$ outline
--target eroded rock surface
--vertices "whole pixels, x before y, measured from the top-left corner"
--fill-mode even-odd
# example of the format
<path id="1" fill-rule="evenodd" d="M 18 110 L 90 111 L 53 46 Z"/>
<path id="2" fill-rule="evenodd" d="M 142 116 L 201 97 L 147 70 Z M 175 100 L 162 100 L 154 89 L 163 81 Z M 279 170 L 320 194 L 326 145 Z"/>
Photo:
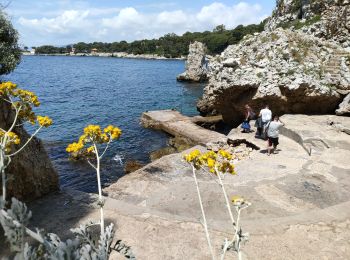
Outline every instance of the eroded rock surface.
<path id="1" fill-rule="evenodd" d="M 276 8 L 267 22 L 265 29 L 268 30 L 273 30 L 278 27 L 291 28 L 301 30 L 311 35 L 325 39 L 330 39 L 336 42 L 345 48 L 350 47 L 350 1 L 346 0 L 278 0 Z"/>
<path id="2" fill-rule="evenodd" d="M 202 82 L 207 80 L 207 64 L 208 62 L 206 58 L 206 51 L 207 53 L 206 46 L 202 43 L 197 41 L 189 45 L 189 54 L 187 58 L 186 65 L 186 71 L 183 73 L 177 76 L 177 80 L 179 81 L 198 82 Z"/>
<path id="3" fill-rule="evenodd" d="M 338 109 L 336 110 L 336 114 L 339 115 L 350 115 L 350 94 L 348 94 L 344 99 L 342 103 L 340 104 Z"/>
<path id="4" fill-rule="evenodd" d="M 241 214 L 243 232 L 250 232 L 250 240 L 242 247 L 245 259 L 348 259 L 350 255 L 350 180 L 348 159 L 350 155 L 350 135 L 336 130 L 330 122 L 349 126 L 350 117 L 287 115 L 282 119 L 286 124 L 277 153 L 268 157 L 264 152 L 266 141 L 254 138 L 254 133 L 244 134 L 233 130 L 228 137 L 231 141 L 246 139 L 253 143 L 262 150 L 251 150 L 248 156 L 236 162 L 237 176 L 227 175 L 224 180 L 229 195 L 241 195 L 253 205 Z M 200 211 L 191 169 L 182 158 L 183 152 L 166 156 L 132 173 L 123 177 L 106 189 L 105 212 L 106 222 L 114 222 L 116 226 L 115 240 L 120 239 L 131 248 L 137 259 L 210 259 L 205 239 L 205 234 L 201 224 Z M 42 199 L 30 205 L 33 210 L 32 226 L 39 226 L 51 232 L 56 232 L 63 238 L 69 237 L 69 228 L 99 217 L 98 196 L 68 190 Z M 211 236 L 217 255 L 225 237 L 229 236 L 231 226 L 220 188 L 213 175 L 200 171 L 197 176 L 202 194 Z M 308 142 L 317 153 L 308 154 L 300 144 Z M 235 154 L 244 153 L 244 147 L 234 146 Z M 314 140 L 318 138 L 324 140 L 327 146 Z M 233 259 L 237 256 L 230 254 L 227 258 Z M 205 152 L 205 146 L 196 146 Z M 4 244 L 0 242 L 0 253 Z"/>
<path id="5" fill-rule="evenodd" d="M 210 61 L 209 83 L 206 87 L 203 97 L 198 103 L 198 110 L 204 114 L 210 114 L 213 110 L 222 115 L 225 122 L 233 124 L 240 123 L 244 115 L 244 106 L 247 102 L 257 111 L 268 102 L 273 112 L 278 114 L 291 113 L 316 114 L 334 113 L 345 94 L 350 92 L 350 68 L 347 59 L 349 52 L 335 44 L 300 32 L 281 29 L 277 29 L 272 32 L 264 32 L 246 37 L 237 45 L 230 45 L 219 57 Z"/>
<path id="6" fill-rule="evenodd" d="M 14 196 L 22 200 L 32 200 L 57 189 L 59 188 L 58 176 L 54 169 L 42 143 L 39 139 L 34 138 L 23 151 L 12 158 L 10 166 L 6 169 L 7 175 L 9 179 L 7 183 L 8 196 Z M 9 128 L 13 119 L 13 113 L 9 110 L 9 106 L 3 102 L 0 102 L 0 128 L 7 129 Z M 16 132 L 20 137 L 22 145 L 26 142 L 29 137 L 28 133 L 24 129 L 23 127 L 16 127 L 14 132 Z"/>

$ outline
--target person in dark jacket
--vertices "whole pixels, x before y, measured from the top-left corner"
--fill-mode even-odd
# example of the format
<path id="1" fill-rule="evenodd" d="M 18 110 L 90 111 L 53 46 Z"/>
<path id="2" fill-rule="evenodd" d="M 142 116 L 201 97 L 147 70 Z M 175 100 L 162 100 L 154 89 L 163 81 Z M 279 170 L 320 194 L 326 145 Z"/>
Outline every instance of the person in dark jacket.
<path id="1" fill-rule="evenodd" d="M 246 106 L 245 104 L 245 118 L 243 122 L 241 127 L 242 127 L 243 130 L 241 131 L 244 133 L 249 133 L 251 130 L 250 123 L 249 123 L 251 119 L 253 119 L 255 114 L 254 113 L 251 107 L 247 104 Z"/>

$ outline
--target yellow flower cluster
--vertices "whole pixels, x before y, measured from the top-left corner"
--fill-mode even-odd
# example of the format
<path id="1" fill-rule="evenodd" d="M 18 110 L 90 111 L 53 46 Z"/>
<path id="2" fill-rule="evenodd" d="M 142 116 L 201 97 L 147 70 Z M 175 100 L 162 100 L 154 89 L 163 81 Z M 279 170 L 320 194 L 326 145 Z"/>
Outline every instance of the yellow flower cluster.
<path id="1" fill-rule="evenodd" d="M 11 99 L 13 108 L 19 110 L 19 118 L 23 121 L 21 122 L 27 121 L 34 125 L 36 122 L 36 118 L 35 114 L 32 109 L 33 105 L 35 107 L 41 106 L 37 96 L 33 92 L 17 88 L 17 85 L 9 81 L 10 82 L 5 82 L 0 84 L 0 98 L 2 95 L 4 99 Z M 52 122 L 49 124 L 49 120 L 45 120 L 45 125 L 49 126 Z"/>
<path id="2" fill-rule="evenodd" d="M 104 133 L 105 133 L 110 135 L 112 139 L 117 139 L 121 136 L 122 132 L 119 128 L 112 125 L 110 125 L 104 129 Z"/>
<path id="3" fill-rule="evenodd" d="M 36 107 L 40 106 L 40 103 L 37 96 L 32 92 L 30 91 L 19 89 L 17 89 L 17 90 L 13 92 L 13 94 L 15 97 L 19 97 L 22 101 L 27 102 L 32 104 Z"/>
<path id="4" fill-rule="evenodd" d="M 111 125 L 107 127 L 102 131 L 100 125 L 89 125 L 84 128 L 84 134 L 80 136 L 78 141 L 68 145 L 66 149 L 67 152 L 72 154 L 73 158 L 82 155 L 90 155 L 95 153 L 95 146 L 86 147 L 87 144 L 99 144 L 108 143 L 115 139 L 119 138 L 122 132 L 119 128 Z"/>
<path id="5" fill-rule="evenodd" d="M 50 127 L 48 126 L 52 125 L 52 119 L 47 116 L 37 116 L 37 120 L 39 125 L 43 127 Z"/>
<path id="6" fill-rule="evenodd" d="M 11 151 L 11 147 L 12 145 L 16 145 L 20 144 L 20 139 L 18 135 L 16 133 L 12 132 L 7 132 L 7 133 L 2 130 L 0 130 L 0 141 L 2 142 L 6 135 L 5 152 L 9 152 Z"/>
<path id="7" fill-rule="evenodd" d="M 233 204 L 241 204 L 245 201 L 244 200 L 241 196 L 235 195 L 231 197 L 231 202 L 232 200 Z"/>
<path id="8" fill-rule="evenodd" d="M 20 144 L 20 139 L 18 135 L 16 133 L 12 132 L 8 132 L 7 137 L 8 135 L 9 141 L 10 142 L 17 145 Z"/>
<path id="9" fill-rule="evenodd" d="M 238 209 L 243 209 L 248 207 L 252 204 L 250 202 L 245 200 L 243 197 L 236 195 L 231 197 L 231 200 L 234 206 Z"/>
<path id="10" fill-rule="evenodd" d="M 10 96 L 19 98 L 19 102 L 24 103 L 29 103 L 37 107 L 38 106 L 40 105 L 38 98 L 33 92 L 17 88 L 17 85 L 9 81 L 8 82 L 4 82 L 0 84 L 0 96 L 4 96 L 8 97 Z"/>
<path id="11" fill-rule="evenodd" d="M 17 85 L 9 81 L 10 82 L 4 82 L 0 84 L 0 96 L 7 96 L 12 94 L 13 92 L 17 87 Z"/>
<path id="12" fill-rule="evenodd" d="M 80 142 L 77 143 L 75 142 L 73 143 L 68 145 L 68 147 L 66 149 L 67 152 L 70 153 L 75 153 L 79 152 L 82 148 L 83 150 L 84 144 Z"/>
<path id="13" fill-rule="evenodd" d="M 184 159 L 189 163 L 193 164 L 196 169 L 198 169 L 202 166 L 204 165 L 208 167 L 210 172 L 215 173 L 215 168 L 217 168 L 220 172 L 225 173 L 227 172 L 235 175 L 234 166 L 231 162 L 232 156 L 229 152 L 223 150 L 219 150 L 218 153 L 212 152 L 214 151 L 209 151 L 205 153 L 201 153 L 198 149 L 195 149 L 188 154 L 184 155 Z"/>

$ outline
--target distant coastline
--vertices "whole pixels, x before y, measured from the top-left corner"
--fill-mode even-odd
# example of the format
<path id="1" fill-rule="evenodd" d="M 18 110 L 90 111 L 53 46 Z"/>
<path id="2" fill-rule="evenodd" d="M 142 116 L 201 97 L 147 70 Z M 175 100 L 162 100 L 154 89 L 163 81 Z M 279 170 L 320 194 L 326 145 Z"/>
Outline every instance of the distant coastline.
<path id="1" fill-rule="evenodd" d="M 28 52 L 22 52 L 23 57 L 24 56 L 61 56 L 82 57 L 105 57 L 124 58 L 137 59 L 158 60 L 186 60 L 186 57 L 182 56 L 182 57 L 173 58 L 169 58 L 164 56 L 159 56 L 155 54 L 130 54 L 125 52 L 105 53 L 75 53 L 77 54 L 68 53 L 60 54 L 62 53 L 52 54 L 35 54 Z"/>

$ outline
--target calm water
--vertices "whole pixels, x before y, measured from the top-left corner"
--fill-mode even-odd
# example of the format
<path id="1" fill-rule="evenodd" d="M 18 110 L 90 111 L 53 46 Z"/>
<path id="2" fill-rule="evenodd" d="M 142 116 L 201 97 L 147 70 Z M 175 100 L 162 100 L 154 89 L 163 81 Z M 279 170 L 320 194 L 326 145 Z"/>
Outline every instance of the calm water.
<path id="1" fill-rule="evenodd" d="M 44 142 L 48 152 L 59 174 L 62 187 L 70 187 L 84 191 L 91 192 L 96 192 L 95 172 L 85 162 L 75 162 L 68 160 L 65 150 L 67 144 L 77 139 L 81 134 L 84 127 L 88 124 L 99 124 L 104 127 L 109 124 L 114 124 L 121 128 L 123 132 L 121 139 L 113 144 L 103 162 L 103 182 L 105 186 L 113 182 L 123 175 L 123 167 L 113 160 L 114 155 L 120 155 L 126 160 L 131 159 L 138 160 L 145 163 L 149 161 L 149 153 L 166 145 L 168 137 L 163 133 L 142 128 L 139 124 L 139 119 L 143 111 L 151 110 L 175 108 L 187 115 L 197 114 L 195 106 L 197 98 L 202 95 L 203 87 L 199 86 L 177 83 L 175 77 L 184 70 L 184 61 L 171 61 L 139 60 L 92 57 L 63 57 L 25 56 L 16 70 L 11 74 L 6 76 L 5 80 L 15 81 L 19 86 L 36 92 L 42 104 L 36 111 L 39 114 L 49 115 L 55 121 L 53 126 L 40 132 L 39 136 Z"/>

